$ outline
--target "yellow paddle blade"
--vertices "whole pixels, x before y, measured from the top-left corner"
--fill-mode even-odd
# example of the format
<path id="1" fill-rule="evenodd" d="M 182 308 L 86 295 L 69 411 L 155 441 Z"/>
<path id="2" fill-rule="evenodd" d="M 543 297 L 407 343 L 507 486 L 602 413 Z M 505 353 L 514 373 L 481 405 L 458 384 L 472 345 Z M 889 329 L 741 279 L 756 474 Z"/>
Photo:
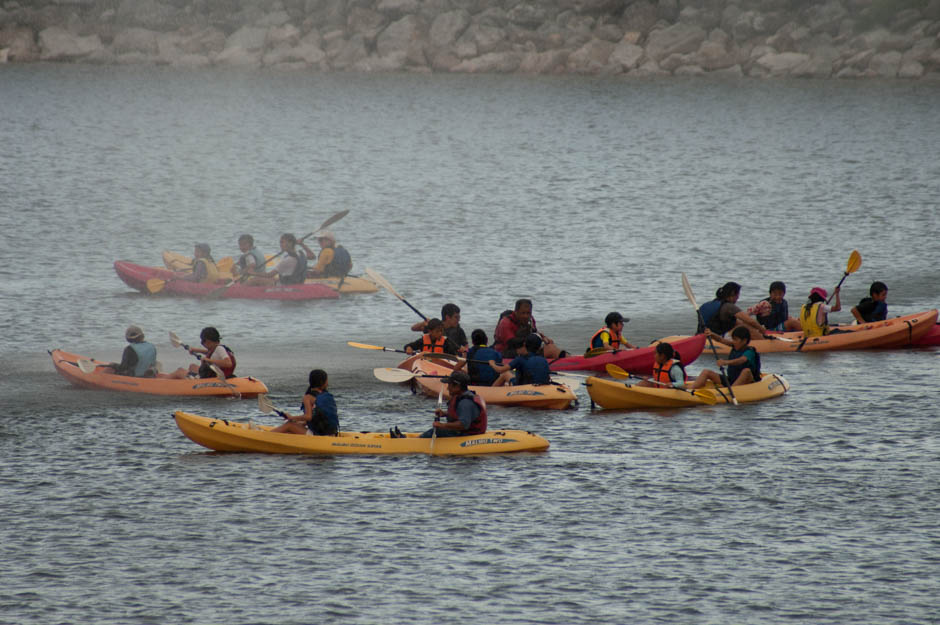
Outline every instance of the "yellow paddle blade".
<path id="1" fill-rule="evenodd" d="M 231 257 L 223 257 L 216 262 L 217 269 L 222 272 L 230 272 L 234 264 L 234 259 Z"/>
<path id="2" fill-rule="evenodd" d="M 631 374 L 622 368 L 614 364 L 608 363 L 605 368 L 608 374 L 612 376 L 612 377 L 624 379 L 631 377 Z"/>
<path id="3" fill-rule="evenodd" d="M 705 391 L 696 390 L 692 391 L 688 391 L 708 405 L 715 405 L 717 402 L 717 398 L 711 393 Z"/>
<path id="4" fill-rule="evenodd" d="M 363 349 L 377 350 L 384 351 L 385 347 L 367 344 L 349 341 L 348 340 L 347 344 L 352 347 Z"/>
<path id="5" fill-rule="evenodd" d="M 146 286 L 147 290 L 151 293 L 157 293 L 163 290 L 166 284 L 166 280 L 155 278 L 151 278 L 146 281 Z"/>
<path id="6" fill-rule="evenodd" d="M 862 263 L 862 258 L 860 254 L 857 250 L 853 250 L 851 253 L 847 263 L 847 268 L 845 272 L 850 274 L 855 272 L 861 267 Z"/>

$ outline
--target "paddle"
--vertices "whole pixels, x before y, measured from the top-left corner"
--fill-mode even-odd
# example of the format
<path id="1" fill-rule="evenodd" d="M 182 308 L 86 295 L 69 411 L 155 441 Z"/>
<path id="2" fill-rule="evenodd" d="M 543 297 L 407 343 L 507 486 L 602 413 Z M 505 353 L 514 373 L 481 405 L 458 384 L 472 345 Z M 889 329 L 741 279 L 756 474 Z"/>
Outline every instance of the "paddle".
<path id="1" fill-rule="evenodd" d="M 260 411 L 266 414 L 275 413 L 285 419 L 289 419 L 287 413 L 276 408 L 268 398 L 266 394 L 262 394 L 258 396 L 258 403 Z"/>
<path id="2" fill-rule="evenodd" d="M 391 348 L 380 346 L 348 341 L 347 344 L 352 347 L 363 349 L 402 353 L 408 354 L 408 352 L 404 350 Z M 445 356 L 447 355 L 441 354 L 435 354 L 435 356 Z"/>
<path id="3" fill-rule="evenodd" d="M 630 373 L 618 366 L 613 364 L 607 364 L 606 369 L 609 374 L 616 378 L 623 379 L 632 378 L 645 381 L 662 386 L 672 388 L 676 390 L 688 392 L 701 400 L 708 405 L 713 405 L 717 403 L 717 399 L 711 393 L 695 390 L 674 387 L 673 385 L 643 377 L 634 375 Z"/>
<path id="4" fill-rule="evenodd" d="M 88 374 L 94 373 L 96 369 L 96 365 L 91 361 L 87 359 L 80 359 L 76 362 L 78 367 L 83 373 Z"/>
<path id="5" fill-rule="evenodd" d="M 241 395 L 235 386 L 225 382 L 226 378 L 225 374 L 216 364 L 208 363 L 209 367 L 222 382 L 226 386 L 230 388 L 237 399 L 241 399 Z M 190 350 L 190 346 L 181 342 L 178 336 L 174 332 L 170 331 L 169 336 L 171 344 L 175 347 L 181 347 L 188 351 Z M 202 354 L 189 352 L 199 361 L 203 361 L 203 357 Z"/>
<path id="6" fill-rule="evenodd" d="M 401 368 L 389 367 L 373 368 L 373 375 L 380 381 L 392 383 L 403 383 L 419 377 L 434 378 L 443 378 L 448 375 L 432 375 L 415 372 L 410 372 Z M 557 372 L 551 371 L 550 374 L 554 376 L 556 381 L 567 386 L 572 390 L 575 390 L 581 386 L 581 380 L 578 378 L 585 378 L 591 376 L 574 374 L 566 372 Z M 489 364 L 485 361 L 471 360 L 470 362 L 485 364 Z"/>
<path id="7" fill-rule="evenodd" d="M 862 259 L 859 252 L 857 250 L 853 250 L 850 255 L 847 264 L 846 270 L 836 287 L 836 290 L 840 288 L 846 278 L 851 274 L 856 272 L 860 267 L 862 263 Z M 835 288 L 833 294 L 825 301 L 827 305 L 835 295 Z"/>
<path id="8" fill-rule="evenodd" d="M 425 315 L 418 310 L 396 291 L 388 281 L 376 271 L 368 267 L 366 267 L 363 272 L 367 275 L 380 286 L 388 290 L 393 295 L 404 303 L 424 320 L 427 321 L 428 319 Z"/>
<path id="9" fill-rule="evenodd" d="M 704 320 L 698 306 L 690 284 L 684 272 L 682 272 L 681 276 L 683 288 L 687 298 L 693 306 L 704 328 L 705 325 Z M 710 336 L 708 336 L 708 341 L 716 360 L 719 360 L 717 351 Z M 733 404 L 738 406 L 738 402 L 731 387 L 730 380 L 728 380 L 729 384 L 728 388 Z M 727 377 L 724 366 L 719 365 L 719 368 L 726 381 Z"/>
<path id="10" fill-rule="evenodd" d="M 429 449 L 429 455 L 433 456 L 436 437 L 437 428 L 432 423 L 432 434 Z M 437 406 L 437 411 L 443 412 L 443 398 L 444 386 L 443 383 L 439 391 Z M 434 420 L 435 422 L 439 421 L 439 417 L 437 415 Z"/>

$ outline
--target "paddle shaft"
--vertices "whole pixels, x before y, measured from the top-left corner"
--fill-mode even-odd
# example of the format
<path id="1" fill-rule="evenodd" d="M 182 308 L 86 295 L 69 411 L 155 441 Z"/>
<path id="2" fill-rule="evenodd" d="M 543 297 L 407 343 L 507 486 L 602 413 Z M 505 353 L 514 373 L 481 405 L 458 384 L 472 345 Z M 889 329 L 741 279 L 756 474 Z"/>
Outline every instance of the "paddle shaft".
<path id="1" fill-rule="evenodd" d="M 391 283 L 375 270 L 367 267 L 364 272 L 381 286 L 387 290 L 398 299 L 404 303 L 419 316 L 427 322 L 428 318 L 411 304 L 392 287 Z"/>
<path id="2" fill-rule="evenodd" d="M 705 322 L 689 283 L 684 273 L 682 273 L 683 286 L 688 299 L 693 306 L 699 319 L 704 329 Z M 734 405 L 739 405 L 731 387 L 731 380 L 728 379 L 724 366 L 718 364 L 721 374 L 728 383 L 728 389 Z M 709 345 L 717 362 L 720 359 L 711 337 L 706 334 Z"/>

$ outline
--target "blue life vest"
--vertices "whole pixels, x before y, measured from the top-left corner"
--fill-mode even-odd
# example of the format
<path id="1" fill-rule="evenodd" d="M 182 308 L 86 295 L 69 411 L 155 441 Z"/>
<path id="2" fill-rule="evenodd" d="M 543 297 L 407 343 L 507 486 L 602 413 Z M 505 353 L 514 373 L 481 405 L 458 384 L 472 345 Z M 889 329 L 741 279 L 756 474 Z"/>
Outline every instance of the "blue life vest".
<path id="1" fill-rule="evenodd" d="M 510 363 L 511 367 L 517 371 L 513 383 L 514 385 L 535 384 L 546 384 L 550 383 L 550 370 L 548 362 L 544 357 L 538 355 L 528 354 L 516 356 Z"/>
<path id="2" fill-rule="evenodd" d="M 467 353 L 467 368 L 472 384 L 490 386 L 497 379 L 498 375 L 496 371 L 487 364 L 474 362 L 472 360 L 488 361 L 493 360 L 498 363 L 502 363 L 502 357 L 500 353 L 493 348 L 483 345 L 477 345 L 470 348 Z"/>
<path id="3" fill-rule="evenodd" d="M 716 315 L 720 309 L 723 302 L 717 298 L 702 305 L 699 309 L 699 319 L 696 333 L 699 334 L 704 333 L 705 327 L 709 327 L 711 319 Z"/>
<path id="4" fill-rule="evenodd" d="M 760 370 L 761 366 L 759 354 L 755 348 L 751 346 L 747 346 L 741 351 L 732 349 L 729 355 L 728 359 L 733 360 L 743 356 L 747 356 L 749 351 L 753 353 L 753 358 L 749 357 L 747 363 L 743 365 L 729 365 L 727 372 L 729 383 L 733 384 L 742 371 L 747 368 L 751 369 L 754 381 L 760 381 Z"/>
<path id="5" fill-rule="evenodd" d="M 347 250 L 341 246 L 334 247 L 334 254 L 332 260 L 324 269 L 324 276 L 329 277 L 342 277 L 348 274 L 352 267 L 352 262 L 351 257 Z"/>
<path id="6" fill-rule="evenodd" d="M 281 284 L 303 284 L 306 278 L 307 262 L 305 254 L 299 253 L 293 253 L 288 252 L 288 254 L 296 259 L 296 265 L 294 271 L 288 276 L 280 276 L 280 280 Z"/>
<path id="7" fill-rule="evenodd" d="M 128 345 L 137 353 L 137 363 L 133 373 L 134 377 L 151 377 L 156 370 L 156 356 L 157 352 L 153 343 L 145 342 L 131 343 Z"/>
<path id="8" fill-rule="evenodd" d="M 250 251 L 242 255 L 239 259 L 238 264 L 243 273 L 247 268 L 247 257 L 251 256 L 255 259 L 254 271 L 260 272 L 263 271 L 266 265 L 266 260 L 263 254 L 254 247 Z"/>

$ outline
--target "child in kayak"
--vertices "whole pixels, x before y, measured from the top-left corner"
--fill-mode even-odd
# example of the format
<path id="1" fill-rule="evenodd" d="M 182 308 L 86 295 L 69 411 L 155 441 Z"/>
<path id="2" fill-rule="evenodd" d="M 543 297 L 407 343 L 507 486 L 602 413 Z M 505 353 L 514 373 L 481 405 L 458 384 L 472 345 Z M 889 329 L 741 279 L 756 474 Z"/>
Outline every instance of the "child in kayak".
<path id="1" fill-rule="evenodd" d="M 585 353 L 585 356 L 592 356 L 608 352 L 613 352 L 625 349 L 633 349 L 637 348 L 622 336 L 623 325 L 630 320 L 624 317 L 617 311 L 608 313 L 605 319 L 605 326 L 599 330 L 592 336 L 588 348 Z"/>
<path id="2" fill-rule="evenodd" d="M 833 306 L 827 305 L 828 292 L 819 286 L 811 289 L 807 303 L 801 307 L 800 317 L 801 327 L 805 338 L 821 336 L 831 333 L 828 320 L 828 313 L 841 311 L 840 287 L 836 286 L 834 293 L 835 301 Z"/>
<path id="3" fill-rule="evenodd" d="M 444 335 L 444 329 L 442 321 L 436 318 L 432 318 L 427 322 L 425 334 L 420 338 L 402 347 L 407 354 L 413 354 L 417 352 L 444 353 L 454 355 L 458 353 L 458 346 L 452 341 Z"/>
<path id="4" fill-rule="evenodd" d="M 491 386 L 503 386 L 512 379 L 512 385 L 533 384 L 550 384 L 550 371 L 548 362 L 545 357 L 539 355 L 538 351 L 542 346 L 542 339 L 536 334 L 529 334 L 519 348 L 517 356 L 507 364 L 499 364 L 494 360 L 489 361 L 489 366 L 501 374 Z M 514 379 L 511 371 L 516 370 Z"/>
<path id="5" fill-rule="evenodd" d="M 221 338 L 217 329 L 211 326 L 203 328 L 200 334 L 200 341 L 203 347 L 186 347 L 190 354 L 200 356 L 200 362 L 192 364 L 188 368 L 179 368 L 171 374 L 161 374 L 157 377 L 176 379 L 183 379 L 188 377 L 211 378 L 218 377 L 212 366 L 218 367 L 226 378 L 233 377 L 236 365 L 236 361 L 234 353 L 230 348 L 220 343 Z"/>
<path id="6" fill-rule="evenodd" d="M 781 281 L 775 281 L 770 284 L 769 291 L 769 296 L 760 301 L 767 303 L 764 312 L 756 314 L 756 318 L 759 324 L 770 331 L 801 331 L 801 324 L 798 320 L 789 316 L 788 304 L 784 296 L 786 292 L 786 285 Z"/>
<path id="7" fill-rule="evenodd" d="M 686 377 L 685 370 L 681 362 L 681 358 L 669 342 L 659 342 L 656 347 L 654 355 L 654 364 L 652 375 L 649 380 L 639 382 L 637 386 L 666 388 L 670 386 L 677 388 L 685 388 Z"/>
<path id="8" fill-rule="evenodd" d="M 885 320 L 887 317 L 887 307 L 886 300 L 888 292 L 887 286 L 882 281 L 876 281 L 871 284 L 869 297 L 863 298 L 858 305 L 852 308 L 851 312 L 859 324 Z"/>
<path id="9" fill-rule="evenodd" d="M 466 360 L 461 362 L 454 368 L 459 371 L 466 364 L 467 372 L 470 378 L 470 384 L 480 386 L 491 386 L 500 375 L 487 363 L 491 360 L 498 364 L 502 364 L 502 354 L 487 345 L 488 339 L 484 329 L 474 329 L 471 334 L 473 345 L 467 352 Z"/>
<path id="10" fill-rule="evenodd" d="M 308 429 L 312 434 L 322 436 L 337 436 L 339 429 L 338 411 L 334 397 L 328 391 L 328 375 L 323 369 L 315 369 L 310 371 L 308 378 L 308 387 L 303 397 L 301 408 L 304 414 L 294 415 L 285 412 L 287 421 L 270 431 L 275 432 L 305 435 Z"/>
<path id="11" fill-rule="evenodd" d="M 749 345 L 751 339 L 749 329 L 738 326 L 732 331 L 730 340 L 716 335 L 710 331 L 705 331 L 711 338 L 731 347 L 731 351 L 727 359 L 717 359 L 718 366 L 727 366 L 727 377 L 708 369 L 703 370 L 687 388 L 695 390 L 701 388 L 710 381 L 719 386 L 735 386 L 752 383 L 760 379 L 760 360 L 759 355 L 755 348 Z"/>

